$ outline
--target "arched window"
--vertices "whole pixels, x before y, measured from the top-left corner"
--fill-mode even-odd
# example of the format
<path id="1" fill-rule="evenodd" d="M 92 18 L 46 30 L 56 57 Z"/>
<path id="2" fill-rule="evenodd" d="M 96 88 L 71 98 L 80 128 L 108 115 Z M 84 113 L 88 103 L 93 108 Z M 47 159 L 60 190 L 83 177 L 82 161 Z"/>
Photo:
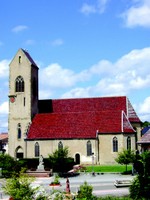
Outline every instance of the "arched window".
<path id="1" fill-rule="evenodd" d="M 39 157 L 40 155 L 40 150 L 39 143 L 37 141 L 35 144 L 35 157 Z"/>
<path id="2" fill-rule="evenodd" d="M 19 123 L 18 122 L 17 131 L 18 132 L 17 137 L 19 139 L 21 139 L 21 124 Z"/>
<path id="3" fill-rule="evenodd" d="M 16 79 L 15 84 L 15 91 L 18 92 L 24 92 L 24 80 L 22 76 L 18 76 Z"/>
<path id="4" fill-rule="evenodd" d="M 113 152 L 118 152 L 118 141 L 117 137 L 114 137 L 113 140 Z"/>
<path id="5" fill-rule="evenodd" d="M 127 149 L 131 150 L 131 137 L 129 135 L 127 138 Z"/>
<path id="6" fill-rule="evenodd" d="M 58 144 L 58 149 L 63 149 L 63 143 L 60 141 Z"/>
<path id="7" fill-rule="evenodd" d="M 90 141 L 87 141 L 87 156 L 91 156 L 92 154 L 92 145 Z"/>

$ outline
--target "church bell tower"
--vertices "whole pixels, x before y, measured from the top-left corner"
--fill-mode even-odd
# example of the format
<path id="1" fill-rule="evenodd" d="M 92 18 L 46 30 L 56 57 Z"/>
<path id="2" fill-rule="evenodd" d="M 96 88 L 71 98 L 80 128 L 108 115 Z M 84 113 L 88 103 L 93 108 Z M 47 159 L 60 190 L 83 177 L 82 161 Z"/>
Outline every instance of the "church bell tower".
<path id="1" fill-rule="evenodd" d="M 9 114 L 8 123 L 9 145 L 9 153 L 12 157 L 17 158 L 25 158 L 26 156 L 26 144 L 25 140 L 31 123 L 33 118 L 38 111 L 38 67 L 31 57 L 28 52 L 22 49 L 19 49 L 15 56 L 12 60 L 9 66 Z"/>

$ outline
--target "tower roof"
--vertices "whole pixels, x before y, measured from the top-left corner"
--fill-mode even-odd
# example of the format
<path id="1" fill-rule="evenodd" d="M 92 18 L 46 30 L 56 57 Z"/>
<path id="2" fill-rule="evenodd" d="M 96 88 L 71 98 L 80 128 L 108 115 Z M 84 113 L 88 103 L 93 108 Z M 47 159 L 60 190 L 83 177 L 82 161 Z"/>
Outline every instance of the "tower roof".
<path id="1" fill-rule="evenodd" d="M 27 51 L 23 49 L 21 49 L 24 53 L 32 65 L 38 67 L 35 62 L 32 58 L 28 52 L 29 51 Z"/>

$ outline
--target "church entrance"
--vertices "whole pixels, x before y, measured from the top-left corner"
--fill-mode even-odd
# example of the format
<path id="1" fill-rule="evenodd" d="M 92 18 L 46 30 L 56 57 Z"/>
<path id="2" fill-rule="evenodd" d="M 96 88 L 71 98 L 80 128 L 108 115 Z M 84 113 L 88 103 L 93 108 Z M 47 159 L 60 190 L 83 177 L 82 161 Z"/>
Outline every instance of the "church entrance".
<path id="1" fill-rule="evenodd" d="M 75 156 L 75 160 L 76 164 L 80 164 L 80 154 L 77 153 Z"/>
<path id="2" fill-rule="evenodd" d="M 21 148 L 20 146 L 16 148 L 16 158 L 19 158 L 17 159 L 22 158 L 24 157 L 22 146 Z"/>

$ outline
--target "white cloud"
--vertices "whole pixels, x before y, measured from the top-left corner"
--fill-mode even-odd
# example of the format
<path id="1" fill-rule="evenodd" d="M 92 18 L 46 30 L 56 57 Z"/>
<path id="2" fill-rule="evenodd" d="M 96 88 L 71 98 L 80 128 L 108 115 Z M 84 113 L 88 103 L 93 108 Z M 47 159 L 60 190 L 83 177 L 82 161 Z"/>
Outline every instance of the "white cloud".
<path id="1" fill-rule="evenodd" d="M 41 88 L 44 88 L 44 91 L 48 91 L 48 87 L 51 92 L 57 89 L 60 92 L 63 88 L 63 97 L 68 96 L 72 97 L 72 95 L 79 96 L 79 94 L 88 96 L 93 95 L 91 96 L 108 95 L 126 95 L 135 90 L 137 91 L 143 89 L 149 88 L 150 84 L 150 73 L 149 69 L 150 63 L 150 48 L 143 48 L 145 49 L 134 50 L 125 55 L 118 60 L 114 64 L 107 60 L 103 60 L 92 66 L 88 69 L 82 71 L 78 73 L 72 70 L 63 67 L 56 63 L 52 64 L 47 67 L 40 70 L 40 74 Z M 70 89 L 70 95 L 69 95 L 69 91 L 66 92 L 67 89 Z M 85 92 L 82 91 L 85 90 Z"/>
<path id="2" fill-rule="evenodd" d="M 150 1 L 148 0 L 139 0 L 141 1 L 137 0 L 139 1 L 133 1 L 134 3 L 131 7 L 122 14 L 122 16 L 125 22 L 125 25 L 128 27 L 134 27 L 139 26 L 146 27 L 150 27 Z"/>
<path id="3" fill-rule="evenodd" d="M 105 10 L 106 8 L 106 6 L 109 0 L 97 0 L 95 4 L 91 4 L 85 3 L 83 4 L 80 10 L 80 12 L 86 15 L 98 13 L 102 14 Z"/>
<path id="4" fill-rule="evenodd" d="M 143 102 L 138 105 L 138 109 L 139 107 L 138 111 L 140 116 L 141 116 L 141 120 L 144 121 L 150 121 L 150 96 L 146 98 Z"/>
<path id="5" fill-rule="evenodd" d="M 48 76 L 49 82 L 51 87 L 57 86 L 59 88 L 70 88 L 70 91 L 64 93 L 62 97 L 79 97 L 79 95 L 84 96 L 97 96 L 120 95 L 127 95 L 134 91 L 138 91 L 150 88 L 150 73 L 149 69 L 150 61 L 150 48 L 143 48 L 145 49 L 134 50 L 120 58 L 119 60 L 114 63 L 106 60 L 103 60 L 92 66 L 88 69 L 81 72 L 77 74 L 74 72 L 63 68 L 59 66 L 53 66 L 53 71 L 50 67 L 51 76 L 48 75 L 47 71 L 44 76 Z M 86 83 L 83 87 L 81 83 L 82 82 Z M 58 80 L 56 84 L 56 80 Z M 55 68 L 55 73 L 54 71 Z"/>
<path id="6" fill-rule="evenodd" d="M 96 13 L 97 12 L 95 6 L 96 5 L 90 5 L 86 3 L 85 2 L 82 6 L 82 9 L 81 7 L 80 12 L 86 15 L 93 14 L 91 13 Z"/>
<path id="7" fill-rule="evenodd" d="M 146 98 L 142 104 L 140 104 L 140 106 L 139 111 L 142 113 L 146 113 L 144 114 L 150 113 L 150 96 Z"/>
<path id="8" fill-rule="evenodd" d="M 49 86 L 55 88 L 68 88 L 73 86 L 79 81 L 81 82 L 87 80 L 89 78 L 89 74 L 85 71 L 82 71 L 78 74 L 77 74 L 73 71 L 69 69 L 63 68 L 58 64 L 56 63 L 54 63 L 43 69 L 42 68 L 40 74 L 41 78 L 41 82 L 49 87 Z"/>
<path id="9" fill-rule="evenodd" d="M 113 72 L 113 65 L 110 61 L 106 60 L 102 60 L 100 61 L 96 64 L 91 67 L 89 71 L 91 72 L 89 73 L 96 74 L 105 75 Z"/>
<path id="10" fill-rule="evenodd" d="M 103 13 L 105 11 L 106 7 L 106 5 L 107 5 L 109 0 L 98 0 L 97 4 L 98 10 L 99 13 Z"/>
<path id="11" fill-rule="evenodd" d="M 0 134 L 2 132 L 6 132 L 8 128 L 8 101 L 3 102 L 0 106 Z"/>
<path id="12" fill-rule="evenodd" d="M 1 61 L 0 62 L 0 78 L 3 78 L 8 77 L 8 72 L 9 68 L 8 70 L 9 62 L 11 62 L 7 60 L 3 60 Z"/>
<path id="13" fill-rule="evenodd" d="M 17 33 L 25 30 L 29 28 L 28 27 L 24 25 L 20 25 L 15 27 L 12 29 L 12 33 L 13 32 Z"/>
<path id="14" fill-rule="evenodd" d="M 6 101 L 7 102 L 3 102 L 0 106 L 0 114 L 8 114 L 8 102 Z"/>
<path id="15" fill-rule="evenodd" d="M 60 46 L 64 44 L 64 41 L 60 38 L 57 39 L 51 42 L 53 43 L 50 43 L 54 46 Z"/>

